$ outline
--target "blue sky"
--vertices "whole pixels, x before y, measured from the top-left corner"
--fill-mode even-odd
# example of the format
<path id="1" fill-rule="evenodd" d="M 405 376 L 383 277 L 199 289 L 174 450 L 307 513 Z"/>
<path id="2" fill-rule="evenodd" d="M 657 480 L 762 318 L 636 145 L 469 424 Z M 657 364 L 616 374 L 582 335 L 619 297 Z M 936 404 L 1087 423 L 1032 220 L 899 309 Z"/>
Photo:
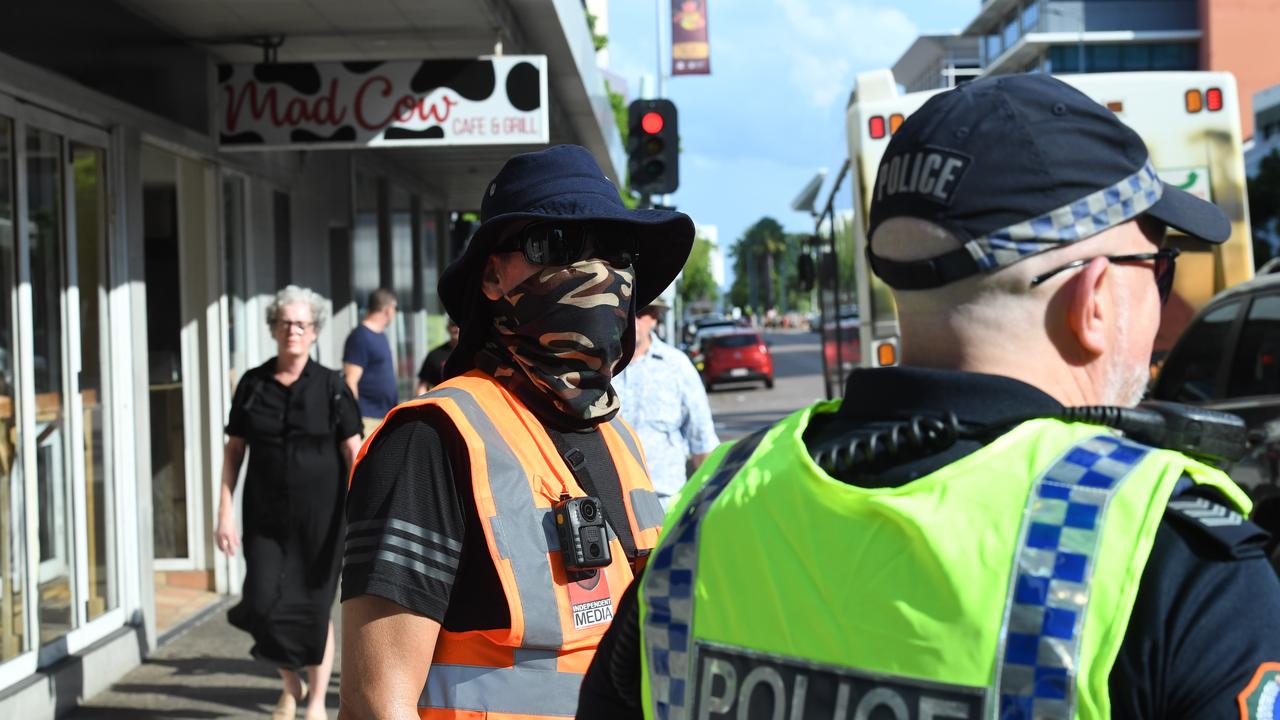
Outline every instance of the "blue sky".
<path id="1" fill-rule="evenodd" d="M 857 72 L 891 65 L 920 33 L 960 29 L 976 14 L 981 0 L 902 0 L 895 2 L 857 0 L 708 0 L 712 75 L 668 79 L 665 94 L 676 103 L 680 114 L 681 154 L 681 188 L 669 200 L 697 222 L 717 225 L 725 254 L 744 230 L 765 214 L 775 217 L 790 231 L 812 231 L 812 219 L 790 209 L 790 202 L 819 167 L 827 167 L 833 177 L 845 154 L 844 109 Z M 655 3 L 671 0 L 610 0 L 609 7 L 610 70 L 624 78 L 633 99 L 640 90 L 640 75 L 655 73 Z"/>

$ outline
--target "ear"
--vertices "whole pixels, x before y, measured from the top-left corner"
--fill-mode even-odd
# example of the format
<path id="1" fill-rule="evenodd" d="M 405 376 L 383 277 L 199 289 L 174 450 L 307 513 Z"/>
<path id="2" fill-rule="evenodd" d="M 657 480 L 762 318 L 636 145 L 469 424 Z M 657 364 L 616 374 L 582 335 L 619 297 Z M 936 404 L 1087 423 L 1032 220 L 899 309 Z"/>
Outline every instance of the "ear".
<path id="1" fill-rule="evenodd" d="M 485 297 L 491 301 L 495 301 L 502 297 L 503 293 L 501 287 L 497 259 L 491 255 L 486 260 L 481 275 L 481 290 Z"/>
<path id="2" fill-rule="evenodd" d="M 1080 348 L 1093 357 L 1099 356 L 1108 350 L 1109 336 L 1107 325 L 1115 311 L 1111 304 L 1112 300 L 1103 286 L 1111 262 L 1101 257 L 1091 261 L 1066 287 L 1068 293 L 1067 316 L 1068 324 Z"/>

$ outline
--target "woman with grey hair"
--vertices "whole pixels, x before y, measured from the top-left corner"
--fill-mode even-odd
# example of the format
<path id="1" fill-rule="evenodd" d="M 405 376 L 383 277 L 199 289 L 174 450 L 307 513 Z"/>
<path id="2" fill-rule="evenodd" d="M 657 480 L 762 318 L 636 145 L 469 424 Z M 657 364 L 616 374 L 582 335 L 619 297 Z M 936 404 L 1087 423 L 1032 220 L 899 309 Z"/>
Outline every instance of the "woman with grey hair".
<path id="1" fill-rule="evenodd" d="M 360 445 L 361 418 L 356 402 L 338 372 L 315 363 L 309 355 L 324 317 L 324 299 L 314 291 L 291 285 L 278 292 L 267 310 L 267 322 L 277 343 L 277 356 L 245 374 L 238 384 L 227 424 L 219 518 L 215 538 L 218 549 L 232 557 L 240 543 L 232 500 L 242 462 L 249 450 L 243 504 L 246 573 L 242 601 L 228 614 L 231 623 L 254 636 L 253 656 L 276 665 L 285 685 L 271 717 L 277 720 L 295 717 L 298 703 L 306 698 L 306 719 L 326 718 L 325 697 L 334 655 L 334 634 L 330 616 L 340 564 L 346 476 Z"/>

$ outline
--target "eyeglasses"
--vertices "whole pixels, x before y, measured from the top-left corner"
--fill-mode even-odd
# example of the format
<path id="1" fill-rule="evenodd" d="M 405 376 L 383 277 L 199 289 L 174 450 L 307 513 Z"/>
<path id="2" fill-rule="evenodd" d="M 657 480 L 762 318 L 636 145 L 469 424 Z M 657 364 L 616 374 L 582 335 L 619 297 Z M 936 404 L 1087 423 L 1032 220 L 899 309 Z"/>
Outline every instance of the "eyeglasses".
<path id="1" fill-rule="evenodd" d="M 296 329 L 300 332 L 304 333 L 314 327 L 314 322 L 278 320 L 275 323 L 277 327 L 289 332 Z"/>
<path id="2" fill-rule="evenodd" d="M 528 262 L 538 265 L 567 266 L 589 257 L 597 257 L 620 269 L 629 268 L 638 254 L 637 238 L 625 229 L 612 227 L 604 228 L 583 224 L 573 224 L 533 223 L 519 231 L 515 236 L 501 243 L 497 249 L 504 251 L 521 251 Z"/>
<path id="3" fill-rule="evenodd" d="M 1032 287 L 1038 286 L 1050 278 L 1064 271 L 1086 265 L 1097 257 L 1104 257 L 1114 263 L 1153 262 L 1153 274 L 1162 305 L 1167 301 L 1171 291 L 1176 267 L 1176 258 L 1181 252 L 1175 248 L 1168 248 L 1152 253 L 1145 253 L 1122 255 L 1105 255 L 1079 259 L 1066 264 L 1033 278 L 1031 282 Z"/>

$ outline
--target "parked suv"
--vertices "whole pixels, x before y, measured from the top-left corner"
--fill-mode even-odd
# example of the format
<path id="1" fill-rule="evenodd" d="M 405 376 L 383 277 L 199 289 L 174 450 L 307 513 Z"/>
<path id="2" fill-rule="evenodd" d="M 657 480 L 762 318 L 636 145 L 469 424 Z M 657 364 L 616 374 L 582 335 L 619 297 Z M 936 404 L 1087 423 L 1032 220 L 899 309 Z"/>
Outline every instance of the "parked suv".
<path id="1" fill-rule="evenodd" d="M 1260 430 L 1267 423 L 1280 417 L 1280 275 L 1263 275 L 1224 291 L 1210 301 L 1193 319 L 1163 363 L 1152 390 L 1153 398 L 1196 405 L 1232 413 L 1242 417 L 1251 430 Z M 1259 447 L 1230 470 L 1232 477 L 1256 495 L 1261 486 L 1278 484 L 1277 447 Z"/>
<path id="2" fill-rule="evenodd" d="M 705 387 L 710 391 L 716 383 L 762 380 L 767 388 L 772 388 L 774 383 L 774 370 L 771 355 L 767 346 L 759 333 L 752 330 L 727 330 L 706 335 L 700 339 L 702 374 Z"/>

